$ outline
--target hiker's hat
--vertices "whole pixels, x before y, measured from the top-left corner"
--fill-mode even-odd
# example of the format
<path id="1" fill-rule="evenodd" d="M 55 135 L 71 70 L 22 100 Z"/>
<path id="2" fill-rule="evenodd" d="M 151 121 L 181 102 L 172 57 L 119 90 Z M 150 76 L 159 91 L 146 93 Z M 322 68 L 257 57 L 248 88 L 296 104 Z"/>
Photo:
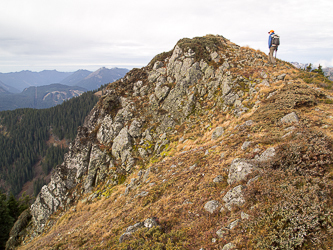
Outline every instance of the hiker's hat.
<path id="1" fill-rule="evenodd" d="M 267 33 L 274 33 L 274 30 L 271 30 Z"/>

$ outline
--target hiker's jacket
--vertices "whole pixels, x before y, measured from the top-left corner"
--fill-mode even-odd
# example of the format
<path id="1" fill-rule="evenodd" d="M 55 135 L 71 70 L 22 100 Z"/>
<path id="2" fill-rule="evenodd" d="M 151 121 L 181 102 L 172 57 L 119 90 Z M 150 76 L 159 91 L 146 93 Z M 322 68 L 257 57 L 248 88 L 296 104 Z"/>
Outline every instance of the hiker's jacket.
<path id="1" fill-rule="evenodd" d="M 272 36 L 276 33 L 273 33 L 269 35 L 268 45 L 270 49 L 272 45 L 272 43 Z M 273 45 L 274 46 L 276 47 L 276 45 Z"/>

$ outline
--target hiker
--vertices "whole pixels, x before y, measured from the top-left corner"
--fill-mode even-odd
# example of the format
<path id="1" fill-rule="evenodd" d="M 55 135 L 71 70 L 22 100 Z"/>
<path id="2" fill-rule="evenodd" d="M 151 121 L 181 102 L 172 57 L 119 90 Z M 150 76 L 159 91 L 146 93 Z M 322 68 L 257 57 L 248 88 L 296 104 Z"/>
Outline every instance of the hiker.
<path id="1" fill-rule="evenodd" d="M 279 36 L 277 36 L 274 32 L 274 30 L 272 30 L 268 32 L 269 36 L 268 45 L 270 50 L 269 53 L 269 63 L 274 64 L 272 65 L 276 66 L 276 61 L 274 57 L 274 51 L 277 51 L 279 43 Z"/>

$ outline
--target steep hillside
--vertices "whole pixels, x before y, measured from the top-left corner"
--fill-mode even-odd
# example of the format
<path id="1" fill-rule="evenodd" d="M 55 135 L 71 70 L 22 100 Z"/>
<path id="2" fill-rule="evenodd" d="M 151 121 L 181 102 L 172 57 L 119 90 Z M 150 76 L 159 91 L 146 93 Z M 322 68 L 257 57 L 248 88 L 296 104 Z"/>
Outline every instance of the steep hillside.
<path id="1" fill-rule="evenodd" d="M 132 70 L 123 78 L 108 85 L 104 94 L 86 119 L 62 164 L 56 167 L 49 184 L 43 187 L 31 209 L 32 219 L 23 233 L 18 234 L 27 223 L 28 214 L 15 225 L 7 248 L 23 241 L 19 249 L 261 249 L 332 249 L 333 217 L 332 121 L 333 117 L 331 83 L 318 74 L 299 70 L 288 63 L 279 60 L 276 67 L 267 64 L 268 58 L 264 53 L 245 47 L 240 47 L 221 36 L 209 36 L 180 40 L 172 51 L 157 55 L 145 68 Z"/>
<path id="2" fill-rule="evenodd" d="M 40 110 L 32 109 L 19 109 L 12 111 L 4 111 L 0 112 L 0 189 L 4 190 L 17 196 L 23 189 L 30 195 L 34 195 L 34 191 L 40 190 L 41 184 L 45 183 L 43 179 L 45 178 L 59 159 L 69 147 L 65 141 L 69 142 L 74 139 L 77 132 L 77 127 L 83 124 L 84 119 L 97 102 L 98 98 L 91 92 L 86 92 L 80 96 L 69 100 L 53 108 Z"/>
<path id="3" fill-rule="evenodd" d="M 0 94 L 16 93 L 20 93 L 18 92 L 20 91 L 12 87 L 7 85 L 0 81 Z"/>
<path id="4" fill-rule="evenodd" d="M 10 94 L 9 93 L 5 88 L 4 88 L 0 85 L 0 95 Z"/>

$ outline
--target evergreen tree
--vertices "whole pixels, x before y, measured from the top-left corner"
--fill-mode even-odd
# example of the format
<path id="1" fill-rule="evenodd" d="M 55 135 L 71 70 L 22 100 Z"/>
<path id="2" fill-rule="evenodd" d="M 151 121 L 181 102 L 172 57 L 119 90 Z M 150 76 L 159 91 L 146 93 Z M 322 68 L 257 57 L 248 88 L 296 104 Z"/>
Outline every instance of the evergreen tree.
<path id="1" fill-rule="evenodd" d="M 30 207 L 32 199 L 32 197 L 30 197 L 30 196 L 25 193 L 27 192 L 23 192 L 22 196 L 19 199 L 19 208 L 18 206 L 19 214 L 20 214 L 25 210 Z"/>
<path id="2" fill-rule="evenodd" d="M 11 193 L 7 201 L 7 206 L 9 210 L 9 215 L 16 221 L 20 214 L 19 207 L 19 203 L 15 198 L 13 194 Z"/>
<path id="3" fill-rule="evenodd" d="M 9 234 L 10 230 L 14 223 L 14 219 L 10 216 L 10 212 L 8 207 L 6 199 L 6 195 L 0 192 L 0 250 L 5 249 L 6 242 L 9 236 Z"/>
<path id="4" fill-rule="evenodd" d="M 318 69 L 313 69 L 315 70 L 311 71 L 319 74 L 323 76 L 325 76 L 324 73 L 323 69 L 322 71 L 322 67 L 319 63 Z"/>
<path id="5" fill-rule="evenodd" d="M 311 72 L 312 68 L 312 64 L 310 63 L 306 68 L 307 73 L 308 72 Z"/>

